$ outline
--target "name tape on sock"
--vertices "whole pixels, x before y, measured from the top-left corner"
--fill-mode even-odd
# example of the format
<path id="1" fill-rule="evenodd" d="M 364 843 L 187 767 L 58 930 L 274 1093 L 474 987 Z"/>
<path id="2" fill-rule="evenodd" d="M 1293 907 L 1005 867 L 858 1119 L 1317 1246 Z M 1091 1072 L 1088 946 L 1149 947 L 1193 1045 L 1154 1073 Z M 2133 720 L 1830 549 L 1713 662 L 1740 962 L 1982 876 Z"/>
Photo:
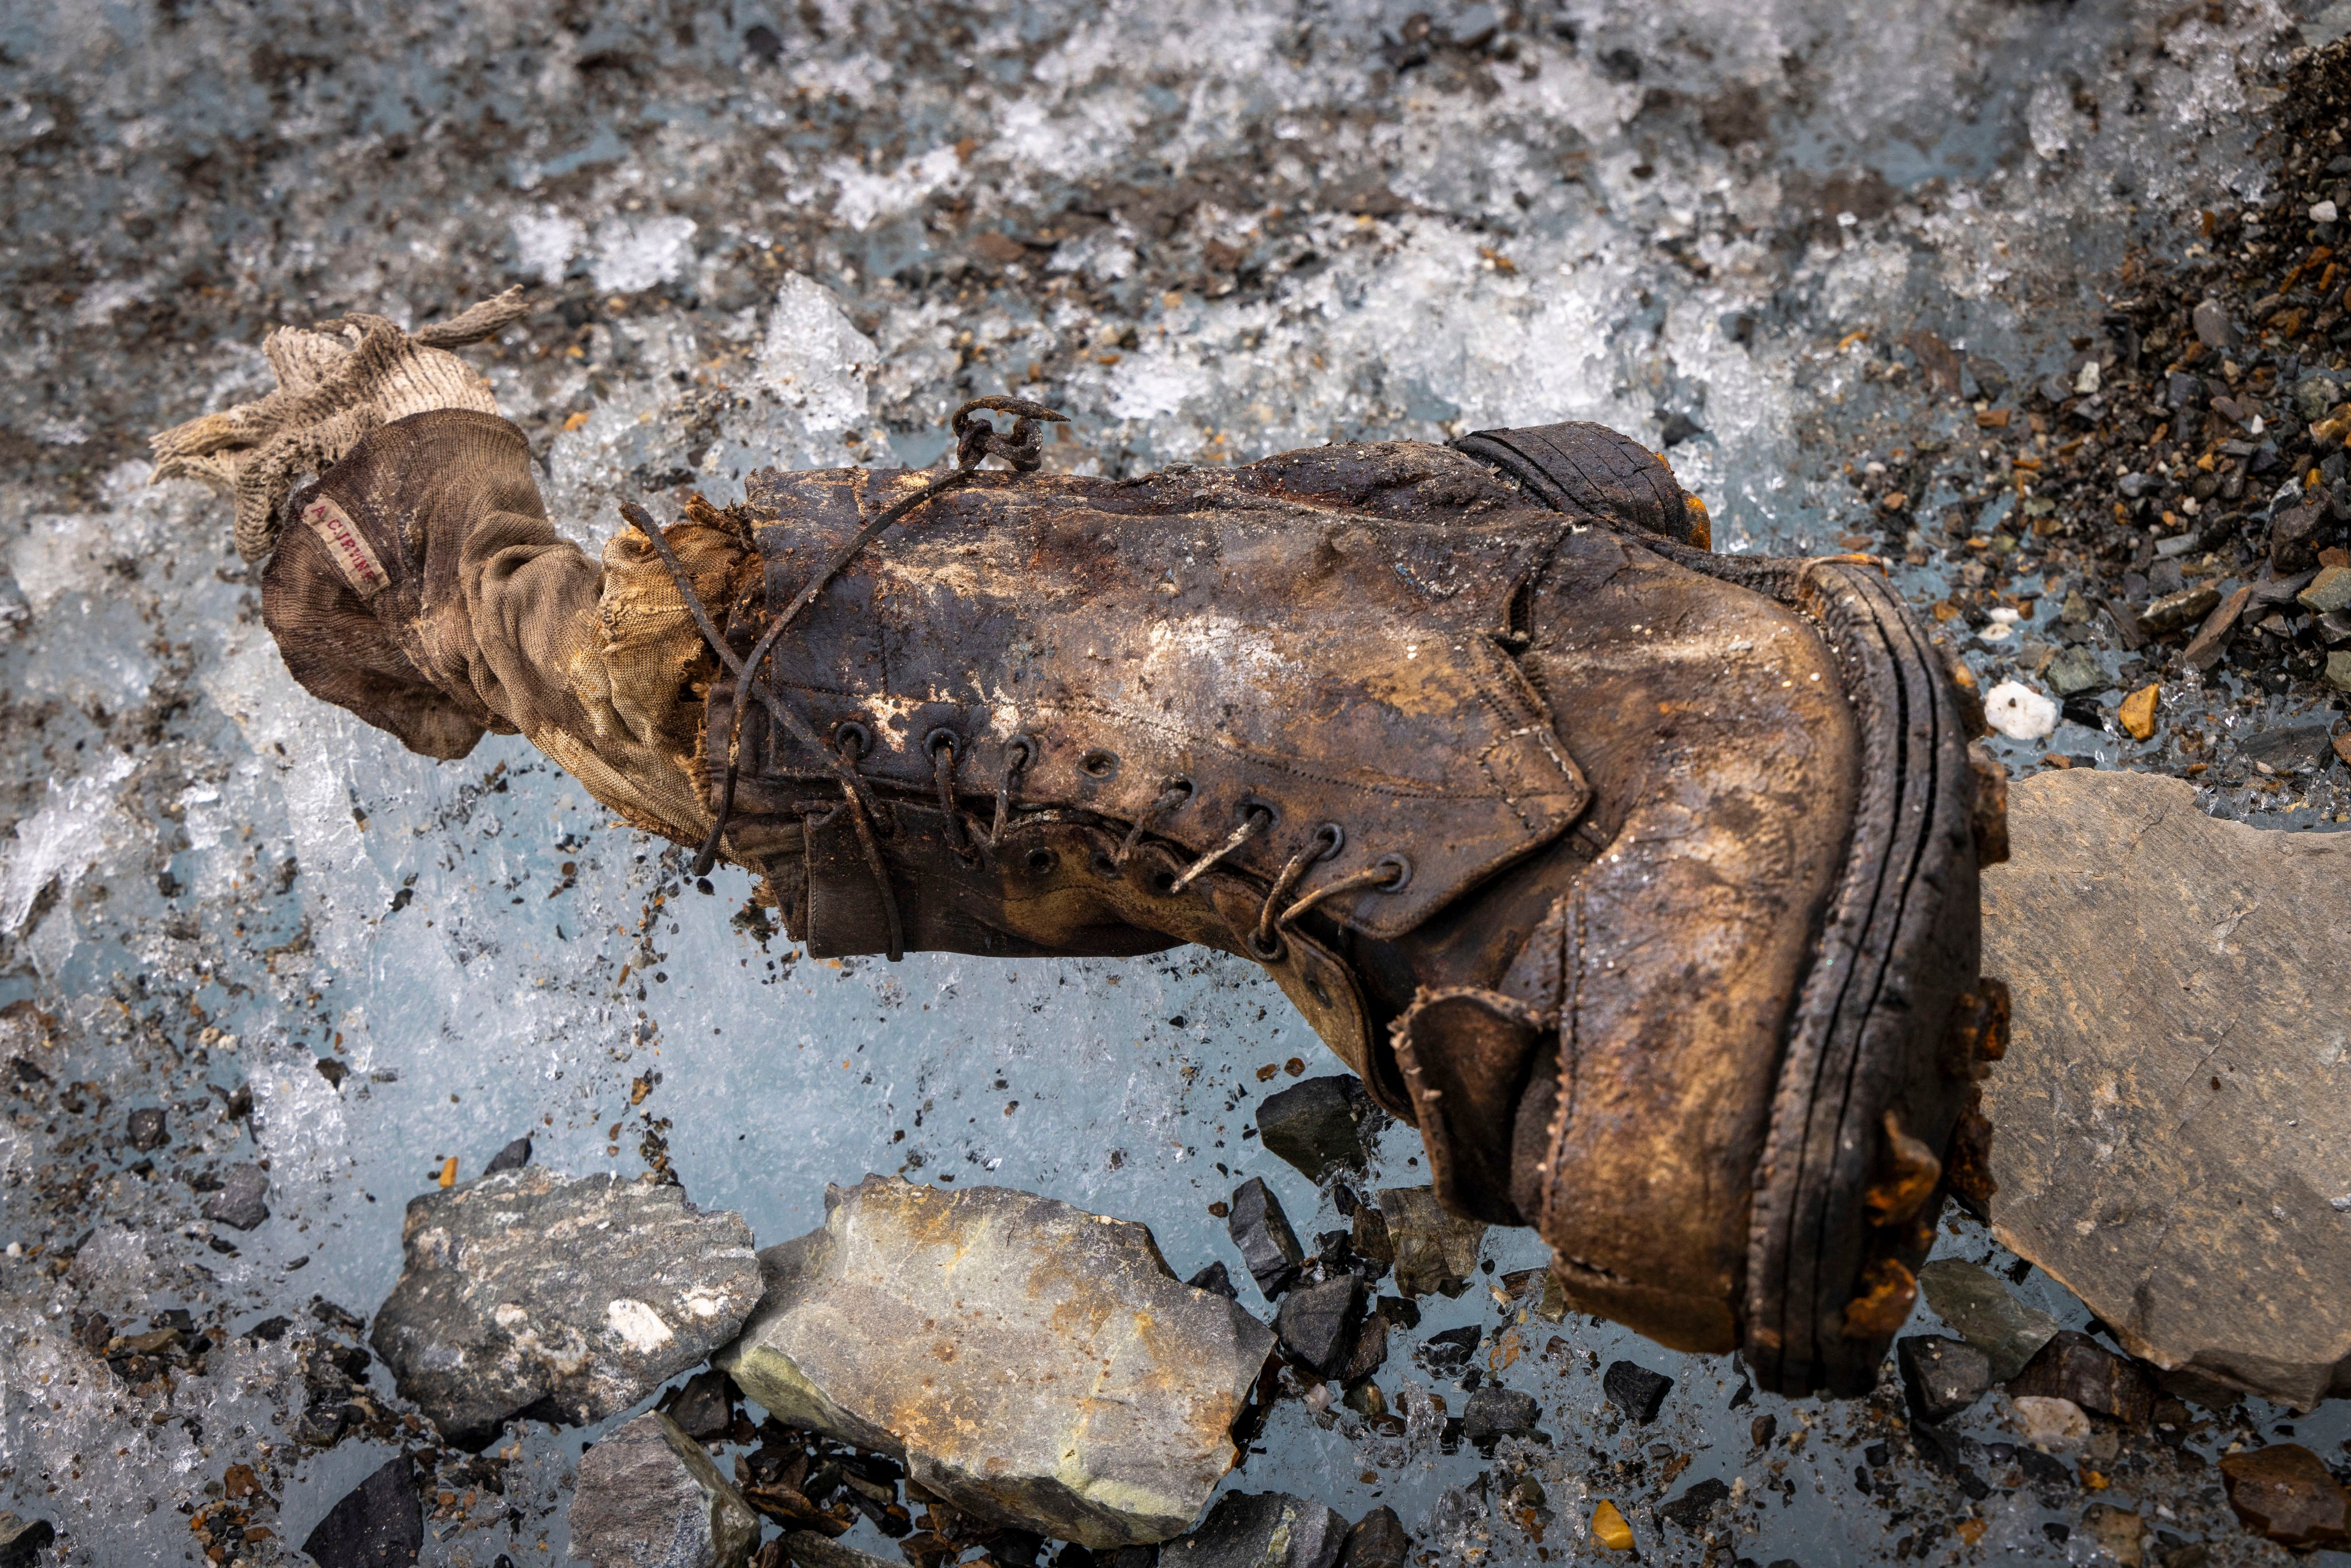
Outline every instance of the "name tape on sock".
<path id="1" fill-rule="evenodd" d="M 363 600 L 371 599 L 389 583 L 380 559 L 362 535 L 357 525 L 333 500 L 321 497 L 304 507 L 303 519 L 324 542 L 348 581 Z"/>

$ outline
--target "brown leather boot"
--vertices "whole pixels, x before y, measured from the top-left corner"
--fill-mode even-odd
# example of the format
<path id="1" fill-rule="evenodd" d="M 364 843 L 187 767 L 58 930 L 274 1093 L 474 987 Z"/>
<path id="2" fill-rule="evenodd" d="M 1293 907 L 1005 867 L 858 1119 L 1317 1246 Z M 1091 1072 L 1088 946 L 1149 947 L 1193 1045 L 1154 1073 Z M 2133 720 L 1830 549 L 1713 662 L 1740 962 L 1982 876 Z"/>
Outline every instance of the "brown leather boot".
<path id="1" fill-rule="evenodd" d="M 1976 986 L 1976 784 L 1962 701 L 1919 624 L 1868 564 L 1718 558 L 1705 551 L 1705 517 L 1656 456 L 1587 424 L 1468 437 L 1458 451 L 1411 444 L 1333 447 L 1133 481 L 988 475 L 868 547 L 822 591 L 773 658 L 774 687 L 734 735 L 730 689 L 713 693 L 709 727 L 713 799 L 736 759 L 727 849 L 766 873 L 790 932 L 818 955 L 940 948 L 994 954 L 1132 953 L 1189 940 L 1256 957 L 1388 1107 L 1419 1124 L 1440 1198 L 1458 1212 L 1539 1228 L 1573 1301 L 1685 1350 L 1743 1350 L 1765 1388 L 1863 1390 L 1908 1305 L 1939 1201 L 1938 1162 L 1970 1082 L 1946 1040 Z M 755 476 L 750 491 L 765 594 L 732 608 L 737 653 L 909 481 L 844 472 Z"/>

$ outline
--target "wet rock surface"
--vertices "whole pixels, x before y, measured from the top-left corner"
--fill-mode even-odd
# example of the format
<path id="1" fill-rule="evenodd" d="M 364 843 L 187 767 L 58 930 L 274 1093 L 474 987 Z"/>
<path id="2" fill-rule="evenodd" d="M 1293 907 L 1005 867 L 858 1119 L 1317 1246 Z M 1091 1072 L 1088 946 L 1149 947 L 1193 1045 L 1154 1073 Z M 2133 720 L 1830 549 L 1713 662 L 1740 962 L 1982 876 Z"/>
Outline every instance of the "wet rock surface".
<path id="1" fill-rule="evenodd" d="M 747 1395 L 781 1417 L 903 1458 L 914 1482 L 962 1511 L 1099 1548 L 1164 1540 L 1189 1526 L 1236 1456 L 1228 1432 L 1275 1342 L 1272 1333 L 1225 1298 L 1184 1285 L 1168 1271 L 1147 1228 L 1001 1187 L 944 1191 L 872 1176 L 856 1187 L 836 1190 L 824 1229 L 761 1253 L 768 1291 L 740 1339 L 716 1359 Z"/>
<path id="2" fill-rule="evenodd" d="M 402 1232 L 407 1268 L 376 1317 L 370 1341 L 401 1388 L 453 1441 L 470 1448 L 490 1438 L 507 1417 L 542 1404 L 564 1420 L 590 1422 L 622 1410 L 730 1340 L 760 1296 L 760 1277 L 748 1230 L 738 1215 L 695 1210 L 680 1186 L 601 1176 L 569 1179 L 541 1168 L 496 1175 L 411 1201 Z"/>
<path id="3" fill-rule="evenodd" d="M 1921 1290 L 1931 1308 L 1971 1346 L 1985 1354 L 1989 1380 L 2000 1384 L 2015 1375 L 2058 1331 L 2058 1321 L 2048 1313 L 2020 1302 L 2006 1284 L 1987 1270 L 1957 1258 L 1928 1260 L 1920 1270 Z"/>
<path id="4" fill-rule="evenodd" d="M 1609 1402 L 1637 1424 L 1646 1425 L 1656 1420 L 1666 1398 L 1675 1385 L 1673 1379 L 1628 1361 L 1616 1361 L 1608 1366 L 1603 1379 L 1603 1387 Z"/>
<path id="5" fill-rule="evenodd" d="M 598 1568 L 743 1568 L 758 1544 L 761 1522 L 734 1487 L 722 1477 L 701 1445 L 666 1416 L 650 1411 L 609 1432 L 581 1457 L 569 1519 L 572 1552 Z"/>
<path id="6" fill-rule="evenodd" d="M 1235 1190 L 1229 1202 L 1228 1232 L 1260 1293 L 1270 1301 L 1278 1298 L 1294 1283 L 1304 1267 L 1305 1256 L 1280 1202 L 1260 1178 L 1253 1178 Z"/>
<path id="7" fill-rule="evenodd" d="M 2129 1427 L 2143 1427 L 2151 1413 L 2156 1391 L 2145 1375 L 2134 1364 L 2105 1350 L 2086 1335 L 2074 1331 L 2062 1331 L 2052 1338 L 2006 1385 L 2012 1397 L 2028 1396 L 2067 1400 L 2086 1412 L 2109 1417 Z"/>
<path id="8" fill-rule="evenodd" d="M 2219 1464 L 2231 1507 L 2250 1528 L 2283 1546 L 2299 1549 L 2351 1547 L 2351 1495 L 2319 1458 L 2306 1448 L 2290 1442 L 2225 1456 Z"/>
<path id="9" fill-rule="evenodd" d="M 0 1568 L 32 1568 L 43 1549 L 50 1545 L 55 1538 L 55 1528 L 46 1520 L 20 1517 L 12 1511 L 0 1511 Z"/>
<path id="10" fill-rule="evenodd" d="M 1363 1171 L 1365 1167 L 1367 1137 L 1385 1120 L 1359 1080 L 1350 1073 L 1311 1078 L 1269 1096 L 1259 1106 L 1256 1120 L 1262 1146 L 1300 1170 L 1309 1180 L 1320 1182 L 1335 1170 Z"/>
<path id="11" fill-rule="evenodd" d="M 270 1217 L 266 1201 L 269 1185 L 266 1173 L 254 1166 L 237 1166 L 225 1174 L 221 1186 L 205 1200 L 203 1209 L 205 1218 L 240 1230 L 253 1230 Z"/>
<path id="12" fill-rule="evenodd" d="M 1395 1287 L 1406 1297 L 1434 1294 L 1448 1297 L 1459 1296 L 1477 1265 L 1487 1227 L 1479 1222 L 1452 1216 L 1439 1207 L 1430 1187 L 1383 1188 L 1376 1193 L 1376 1203 L 1392 1255 Z"/>
<path id="13" fill-rule="evenodd" d="M 1326 1506 L 1282 1493 L 1232 1493 L 1222 1495 L 1197 1529 L 1162 1546 L 1159 1560 L 1164 1568 L 1336 1568 L 1351 1536 L 1346 1521 Z"/>
<path id="14" fill-rule="evenodd" d="M 1352 1356 L 1364 1300 L 1364 1281 L 1357 1276 L 1343 1275 L 1315 1285 L 1294 1290 L 1284 1297 L 1276 1314 L 1275 1329 L 1283 1349 L 1298 1361 L 1327 1378 L 1341 1375 Z"/>
<path id="15" fill-rule="evenodd" d="M 1909 1406 L 1921 1421 L 1939 1423 L 1964 1410 L 1988 1392 L 1991 1382 L 1990 1357 L 1983 1351 L 1963 1342 L 1935 1335 L 1919 1335 L 1899 1339 L 1896 1346 L 1897 1363 Z"/>
<path id="16" fill-rule="evenodd" d="M 1395 1510 L 1384 1505 L 1371 1511 L 1349 1530 L 1339 1561 L 1339 1568 L 1406 1568 L 1412 1542 Z"/>
<path id="17" fill-rule="evenodd" d="M 2351 1097 L 2325 1043 L 2342 1035 L 2342 975 L 2351 972 L 2351 916 L 2339 894 L 2351 875 L 2351 837 L 2271 833 L 2204 816 L 2189 783 L 2144 775 L 2072 770 L 2020 781 L 2010 789 L 2011 863 L 1985 872 L 1985 972 L 2007 978 L 2014 998 L 2013 1042 L 1987 1082 L 1995 1232 L 2079 1295 L 2137 1355 L 2305 1406 L 2337 1386 L 2351 1355 L 2351 1235 L 2340 1200 L 2351 1194 Z"/>
<path id="18" fill-rule="evenodd" d="M 415 1562 L 423 1545 L 424 1531 L 423 1510 L 410 1459 L 404 1455 L 387 1461 L 334 1505 L 303 1542 L 302 1550 L 321 1568 L 402 1568 Z"/>

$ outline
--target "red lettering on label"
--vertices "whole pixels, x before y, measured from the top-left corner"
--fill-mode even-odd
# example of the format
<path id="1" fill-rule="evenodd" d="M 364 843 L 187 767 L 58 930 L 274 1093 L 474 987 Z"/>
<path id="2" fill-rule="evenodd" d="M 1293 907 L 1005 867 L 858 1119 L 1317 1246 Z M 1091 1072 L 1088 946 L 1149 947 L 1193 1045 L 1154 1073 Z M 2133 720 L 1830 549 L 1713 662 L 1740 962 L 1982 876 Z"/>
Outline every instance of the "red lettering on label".
<path id="1" fill-rule="evenodd" d="M 389 583 L 381 561 L 353 520 L 331 498 L 320 497 L 305 508 L 302 518 L 327 547 L 348 581 L 363 599 L 371 598 Z"/>

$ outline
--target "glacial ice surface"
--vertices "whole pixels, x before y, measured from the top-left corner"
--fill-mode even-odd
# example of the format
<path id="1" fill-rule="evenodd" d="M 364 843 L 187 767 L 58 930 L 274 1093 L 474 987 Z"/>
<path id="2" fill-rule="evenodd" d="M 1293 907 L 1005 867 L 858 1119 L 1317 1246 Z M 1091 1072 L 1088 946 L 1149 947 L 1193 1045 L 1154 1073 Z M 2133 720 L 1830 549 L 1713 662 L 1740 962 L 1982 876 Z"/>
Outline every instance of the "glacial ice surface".
<path id="1" fill-rule="evenodd" d="M 1800 0 L 1443 8 L 1421 59 L 1405 3 L 705 6 L 656 22 L 611 4 L 132 9 L 68 0 L 0 23 L 0 136 L 16 166 L 5 221 L 0 612 L 6 741 L 0 810 L 0 1055 L 20 1060 L 0 1138 L 0 1503 L 54 1521 L 66 1562 L 175 1562 L 195 1554 L 185 1510 L 254 1465 L 267 1529 L 235 1554 L 272 1563 L 390 1450 L 371 1439 L 300 1448 L 295 1342 L 230 1342 L 201 1376 L 127 1385 L 71 1340 L 73 1314 L 98 1310 L 129 1333 L 168 1306 L 233 1332 L 323 1298 L 369 1313 L 397 1275 L 401 1208 L 454 1157 L 465 1176 L 523 1132 L 550 1167 L 638 1173 L 661 1145 L 696 1203 L 741 1210 L 764 1244 L 815 1227 L 825 1185 L 874 1171 L 1025 1187 L 1150 1224 L 1179 1274 L 1234 1254 L 1207 1205 L 1262 1176 L 1310 1238 L 1336 1209 L 1249 1135 L 1259 1096 L 1332 1061 L 1251 966 L 1192 949 L 1132 961 L 810 960 L 749 922 L 738 873 L 694 887 L 680 852 L 630 831 L 518 740 L 440 765 L 303 695 L 282 668 L 218 502 L 191 485 L 143 486 L 142 433 L 266 387 L 255 343 L 267 324 L 364 308 L 421 322 L 516 280 L 627 307 L 591 311 L 544 358 L 526 331 L 486 365 L 503 406 L 532 434 L 559 526 L 592 545 L 623 498 L 689 480 L 725 503 L 754 466 L 934 461 L 953 403 L 1050 367 L 1042 392 L 1074 421 L 1052 463 L 1099 473 L 1246 459 L 1303 444 L 1593 417 L 1658 442 L 1668 413 L 1704 431 L 1670 452 L 1732 550 L 1834 549 L 1843 462 L 1955 419 L 1889 369 L 1891 341 L 1919 325 L 2022 376 L 2054 364 L 2130 243 L 2177 246 L 2198 206 L 2257 190 L 2262 72 L 2290 42 L 2295 8 L 1959 0 L 1887 9 Z M 1667 1354 L 1592 1321 L 1527 1322 L 1493 1283 L 1543 1259 L 1529 1233 L 1493 1232 L 1487 1275 L 1422 1329 L 1476 1322 L 1496 1334 L 1485 1370 L 1541 1398 L 1549 1444 L 1441 1451 L 1464 1395 L 1396 1351 L 1384 1377 L 1406 1434 L 1387 1439 L 1287 1400 L 1228 1485 L 1297 1491 L 1354 1517 L 1382 1501 L 1450 1561 L 1580 1557 L 1592 1505 L 1616 1500 L 1649 1558 L 1695 1562 L 1707 1548 L 1650 1507 L 1706 1477 L 1742 1479 L 1721 1537 L 1737 1556 L 1828 1565 L 1884 1558 L 1898 1531 L 1853 1478 L 1883 1405 L 1748 1399 L 1733 1361 Z M 428 1538 L 431 1563 L 561 1562 L 563 1499 L 583 1434 L 533 1426 L 515 1443 L 506 1497 Z M 266 1159 L 273 1218 L 249 1234 L 213 1229 L 189 1177 Z M 1624 1355 L 1677 1380 L 1656 1427 L 1618 1430 L 1601 1406 L 1599 1368 Z M 2030 1490 L 1985 1503 L 1986 1552 L 2049 1552 Z M 1817 1433 L 1776 1471 L 1750 1462 L 1750 1420 Z M 173 1141 L 142 1173 L 122 1118 L 159 1103 Z M 981 233 L 1021 240 L 1019 276 L 957 270 Z M 1417 1139 L 1391 1130 L 1373 1184 L 1416 1183 Z M 1542 1477 L 1541 1519 L 1502 1499 L 1511 1473 Z M 1113 217 L 1043 233 L 1085 191 Z M 1947 1251 L 1996 1255 L 1981 1231 L 1954 1221 Z M 2025 1291 L 2076 1324 L 2081 1309 L 2036 1276 Z M 1949 1482 L 1914 1464 L 1898 1485 L 1948 1500 Z M 2214 1529 L 2213 1498 L 2158 1500 Z M 773 64 L 745 45 L 755 24 L 784 41 Z"/>

